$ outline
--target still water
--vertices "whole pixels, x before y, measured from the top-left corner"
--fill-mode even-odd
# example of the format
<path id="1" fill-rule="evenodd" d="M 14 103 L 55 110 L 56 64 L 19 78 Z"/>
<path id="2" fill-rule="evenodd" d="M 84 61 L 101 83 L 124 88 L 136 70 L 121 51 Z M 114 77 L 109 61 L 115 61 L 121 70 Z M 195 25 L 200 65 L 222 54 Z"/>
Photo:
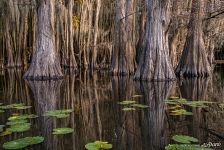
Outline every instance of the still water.
<path id="1" fill-rule="evenodd" d="M 6 136 L 0 137 L 0 149 L 3 149 L 2 144 L 8 141 L 29 136 L 43 136 L 45 139 L 43 143 L 25 149 L 34 150 L 84 150 L 87 143 L 98 140 L 107 141 L 112 144 L 114 150 L 164 150 L 166 145 L 173 142 L 170 138 L 176 134 L 180 134 L 192 136 L 198 138 L 201 144 L 210 142 L 215 143 L 221 143 L 221 146 L 212 148 L 224 150 L 224 111 L 216 105 L 206 108 L 186 108 L 193 113 L 193 116 L 171 116 L 168 112 L 165 100 L 172 96 L 176 96 L 194 100 L 203 100 L 222 103 L 224 102 L 224 77 L 223 66 L 215 67 L 215 71 L 212 77 L 205 79 L 183 79 L 176 82 L 136 82 L 127 77 L 113 78 L 108 76 L 104 73 L 95 73 L 91 74 L 87 72 L 79 74 L 66 75 L 63 81 L 24 81 L 22 78 L 23 72 L 20 70 L 2 70 L 0 73 L 0 103 L 7 104 L 23 103 L 32 107 L 31 109 L 23 110 L 7 110 L 3 113 L 0 113 L 0 124 L 5 124 L 10 116 L 15 113 L 26 114 L 35 114 L 40 117 L 31 120 L 32 125 L 31 130 L 23 133 L 15 133 Z M 118 101 L 129 100 L 133 99 L 150 107 L 146 109 L 126 112 L 122 110 L 122 106 L 118 105 Z M 43 115 L 47 110 L 66 109 L 71 108 L 75 110 L 68 118 L 60 119 L 45 117 Z M 52 135 L 53 128 L 59 128 L 66 127 L 74 128 L 74 133 L 65 135 Z M 135 95 L 141 95 L 143 96 L 132 97 Z"/>

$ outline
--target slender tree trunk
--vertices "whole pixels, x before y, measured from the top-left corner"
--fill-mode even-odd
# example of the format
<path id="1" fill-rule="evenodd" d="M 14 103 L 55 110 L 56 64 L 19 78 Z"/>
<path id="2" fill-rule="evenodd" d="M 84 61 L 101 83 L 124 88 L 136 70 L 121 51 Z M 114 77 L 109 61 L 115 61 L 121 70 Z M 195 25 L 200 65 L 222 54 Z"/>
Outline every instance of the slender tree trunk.
<path id="1" fill-rule="evenodd" d="M 149 0 L 145 3 L 148 9 L 148 13 L 146 27 L 146 32 L 144 40 L 145 44 L 144 45 L 143 51 L 141 52 L 140 61 L 137 70 L 135 74 L 135 79 L 138 80 L 144 80 L 151 81 L 153 80 L 158 81 L 173 80 L 175 79 L 175 75 L 171 64 L 169 59 L 168 52 L 168 48 L 165 31 L 167 30 L 167 25 L 169 21 L 165 19 L 167 19 L 169 10 L 168 10 L 170 2 L 169 0 L 166 1 L 162 0 Z"/>
<path id="2" fill-rule="evenodd" d="M 204 8 L 205 2 L 205 0 L 193 0 L 192 3 L 190 21 L 188 25 L 188 32 L 183 52 L 181 58 L 181 59 L 176 69 L 176 73 L 178 76 L 199 77 L 204 76 L 208 76 L 211 72 L 211 68 L 209 63 L 207 59 L 207 55 L 205 51 L 205 44 L 203 38 L 204 35 L 203 30 L 203 22 L 204 14 L 205 6 Z"/>
<path id="3" fill-rule="evenodd" d="M 58 79 L 62 77 L 63 76 L 61 70 L 60 64 L 58 59 L 57 56 L 55 48 L 54 19 L 54 0 L 40 0 L 38 1 L 37 22 L 37 31 L 36 48 L 34 53 L 33 56 L 31 64 L 27 72 L 25 73 L 24 78 L 29 79 L 39 80 L 54 79 Z"/>

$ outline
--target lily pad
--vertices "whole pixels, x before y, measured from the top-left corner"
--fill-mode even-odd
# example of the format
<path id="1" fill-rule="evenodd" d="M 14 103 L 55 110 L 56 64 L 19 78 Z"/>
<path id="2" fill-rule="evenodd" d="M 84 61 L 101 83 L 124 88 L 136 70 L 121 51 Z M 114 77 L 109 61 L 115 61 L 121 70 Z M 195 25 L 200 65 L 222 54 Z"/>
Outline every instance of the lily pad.
<path id="1" fill-rule="evenodd" d="M 167 148 L 164 149 L 169 150 L 213 150 L 211 148 L 201 147 L 200 145 L 186 144 L 188 145 L 184 144 L 171 144 L 165 147 Z"/>
<path id="2" fill-rule="evenodd" d="M 193 141 L 194 143 L 198 142 L 198 138 L 197 140 L 196 138 L 184 135 L 176 135 L 172 137 L 173 140 L 179 143 L 186 144 L 191 144 Z"/>
<path id="3" fill-rule="evenodd" d="M 0 110 L 0 113 L 6 112 L 4 110 Z"/>
<path id="4" fill-rule="evenodd" d="M 75 110 L 71 109 L 67 109 L 63 110 L 56 110 L 48 111 L 43 115 L 46 116 L 60 118 L 64 118 L 69 117 L 69 113 L 71 113 Z"/>
<path id="5" fill-rule="evenodd" d="M 96 142 L 86 144 L 85 147 L 87 150 L 95 150 L 108 149 L 112 149 L 112 144 L 107 143 L 109 142 L 101 141 L 94 141 Z"/>
<path id="6" fill-rule="evenodd" d="M 134 98 L 143 97 L 143 95 L 133 95 L 132 97 Z"/>
<path id="7" fill-rule="evenodd" d="M 18 139 L 13 141 L 7 142 L 3 144 L 3 148 L 8 149 L 21 149 L 31 145 L 33 145 L 41 143 L 44 141 L 44 138 L 39 136 L 35 137 L 29 137 Z"/>
<path id="8" fill-rule="evenodd" d="M 149 106 L 141 104 L 134 104 L 130 106 L 133 106 L 131 107 L 144 108 L 148 108 Z"/>
<path id="9" fill-rule="evenodd" d="M 68 134 L 74 132 L 74 129 L 72 128 L 55 128 L 57 129 L 53 129 L 53 134 L 58 135 Z"/>
<path id="10" fill-rule="evenodd" d="M 23 123 L 19 124 L 11 125 L 10 128 L 6 129 L 9 131 L 14 132 L 23 132 L 27 131 L 31 128 L 31 124 L 29 123 Z"/>
<path id="11" fill-rule="evenodd" d="M 31 119 L 36 118 L 39 116 L 32 114 L 26 114 L 24 115 L 12 116 L 8 118 L 9 121 L 22 120 L 27 119 Z"/>
<path id="12" fill-rule="evenodd" d="M 16 120 L 7 122 L 6 125 L 14 125 L 26 123 L 29 121 L 25 119 L 20 119 L 22 120 Z"/>
<path id="13" fill-rule="evenodd" d="M 11 133 L 13 132 L 7 130 L 3 132 L 0 134 L 0 136 L 5 136 L 13 134 Z"/>
<path id="14" fill-rule="evenodd" d="M 126 105 L 135 104 L 136 102 L 137 101 L 133 101 L 129 100 L 131 101 L 127 100 L 126 101 L 118 102 L 118 104 L 122 105 Z"/>
<path id="15" fill-rule="evenodd" d="M 176 110 L 172 110 L 170 114 L 171 115 L 175 116 L 182 115 L 193 115 L 193 113 L 191 112 L 189 112 L 184 109 L 178 109 Z"/>
<path id="16" fill-rule="evenodd" d="M 16 106 L 18 107 L 13 107 L 18 110 L 23 110 L 31 108 L 33 106 Z"/>
<path id="17" fill-rule="evenodd" d="M 126 108 L 128 107 L 121 109 L 124 111 L 135 111 L 137 109 L 133 108 Z"/>

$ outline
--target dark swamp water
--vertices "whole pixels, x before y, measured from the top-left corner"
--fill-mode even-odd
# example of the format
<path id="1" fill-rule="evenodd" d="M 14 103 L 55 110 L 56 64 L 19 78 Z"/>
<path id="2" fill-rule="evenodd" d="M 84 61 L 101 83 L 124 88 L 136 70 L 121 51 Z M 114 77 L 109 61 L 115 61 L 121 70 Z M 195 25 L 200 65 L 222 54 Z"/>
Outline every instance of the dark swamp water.
<path id="1" fill-rule="evenodd" d="M 221 143 L 221 146 L 212 148 L 224 150 L 224 109 L 215 104 L 207 108 L 185 108 L 194 114 L 191 116 L 172 116 L 169 114 L 165 100 L 172 96 L 180 96 L 184 98 L 196 100 L 203 100 L 221 103 L 224 103 L 224 74 L 223 67 L 220 66 L 215 69 L 214 75 L 210 78 L 204 79 L 185 79 L 171 83 L 159 82 L 155 83 L 149 82 L 136 82 L 129 78 L 125 77 L 119 78 L 112 78 L 102 73 L 95 73 L 91 76 L 87 72 L 75 75 L 66 75 L 63 81 L 24 81 L 22 78 L 23 73 L 19 70 L 2 70 L 0 73 L 0 103 L 7 104 L 22 103 L 32 106 L 32 109 L 22 110 L 7 110 L 3 113 L 0 113 L 0 124 L 5 124 L 10 116 L 15 113 L 26 114 L 35 114 L 40 117 L 31 120 L 32 126 L 29 131 L 22 133 L 14 133 L 10 135 L 0 137 L 0 149 L 2 149 L 2 143 L 27 136 L 41 136 L 45 137 L 44 143 L 26 148 L 32 150 L 84 150 L 85 144 L 98 140 L 107 141 L 112 144 L 114 150 L 164 150 L 166 145 L 173 142 L 170 138 L 176 134 L 182 134 L 192 136 L 198 138 L 201 144 L 210 142 L 215 143 Z M 134 99 L 140 103 L 150 106 L 146 109 L 126 112 L 122 110 L 122 106 L 118 105 L 118 101 Z M 74 112 L 68 118 L 60 119 L 45 117 L 42 115 L 49 110 L 63 109 L 74 108 Z M 74 133 L 65 135 L 52 135 L 52 129 L 61 127 L 69 127 L 74 128 Z M 132 97 L 135 95 L 143 95 L 138 97 Z"/>

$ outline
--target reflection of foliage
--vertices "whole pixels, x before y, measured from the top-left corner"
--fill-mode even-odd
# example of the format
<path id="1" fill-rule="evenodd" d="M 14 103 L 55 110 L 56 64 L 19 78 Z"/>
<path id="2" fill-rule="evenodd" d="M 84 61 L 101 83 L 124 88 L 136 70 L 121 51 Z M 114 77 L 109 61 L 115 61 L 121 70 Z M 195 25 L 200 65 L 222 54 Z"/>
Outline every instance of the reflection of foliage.
<path id="1" fill-rule="evenodd" d="M 169 144 L 168 147 L 167 145 L 165 149 L 168 150 L 212 150 L 212 149 L 204 147 L 201 146 L 197 144 L 192 144 L 194 143 L 198 143 L 198 139 L 196 139 L 196 138 L 184 135 L 176 135 L 171 138 L 176 142 L 180 144 Z"/>
<path id="2" fill-rule="evenodd" d="M 94 141 L 96 142 L 86 144 L 85 147 L 87 150 L 97 150 L 108 149 L 112 149 L 112 144 L 107 143 L 109 142 L 99 141 Z"/>

